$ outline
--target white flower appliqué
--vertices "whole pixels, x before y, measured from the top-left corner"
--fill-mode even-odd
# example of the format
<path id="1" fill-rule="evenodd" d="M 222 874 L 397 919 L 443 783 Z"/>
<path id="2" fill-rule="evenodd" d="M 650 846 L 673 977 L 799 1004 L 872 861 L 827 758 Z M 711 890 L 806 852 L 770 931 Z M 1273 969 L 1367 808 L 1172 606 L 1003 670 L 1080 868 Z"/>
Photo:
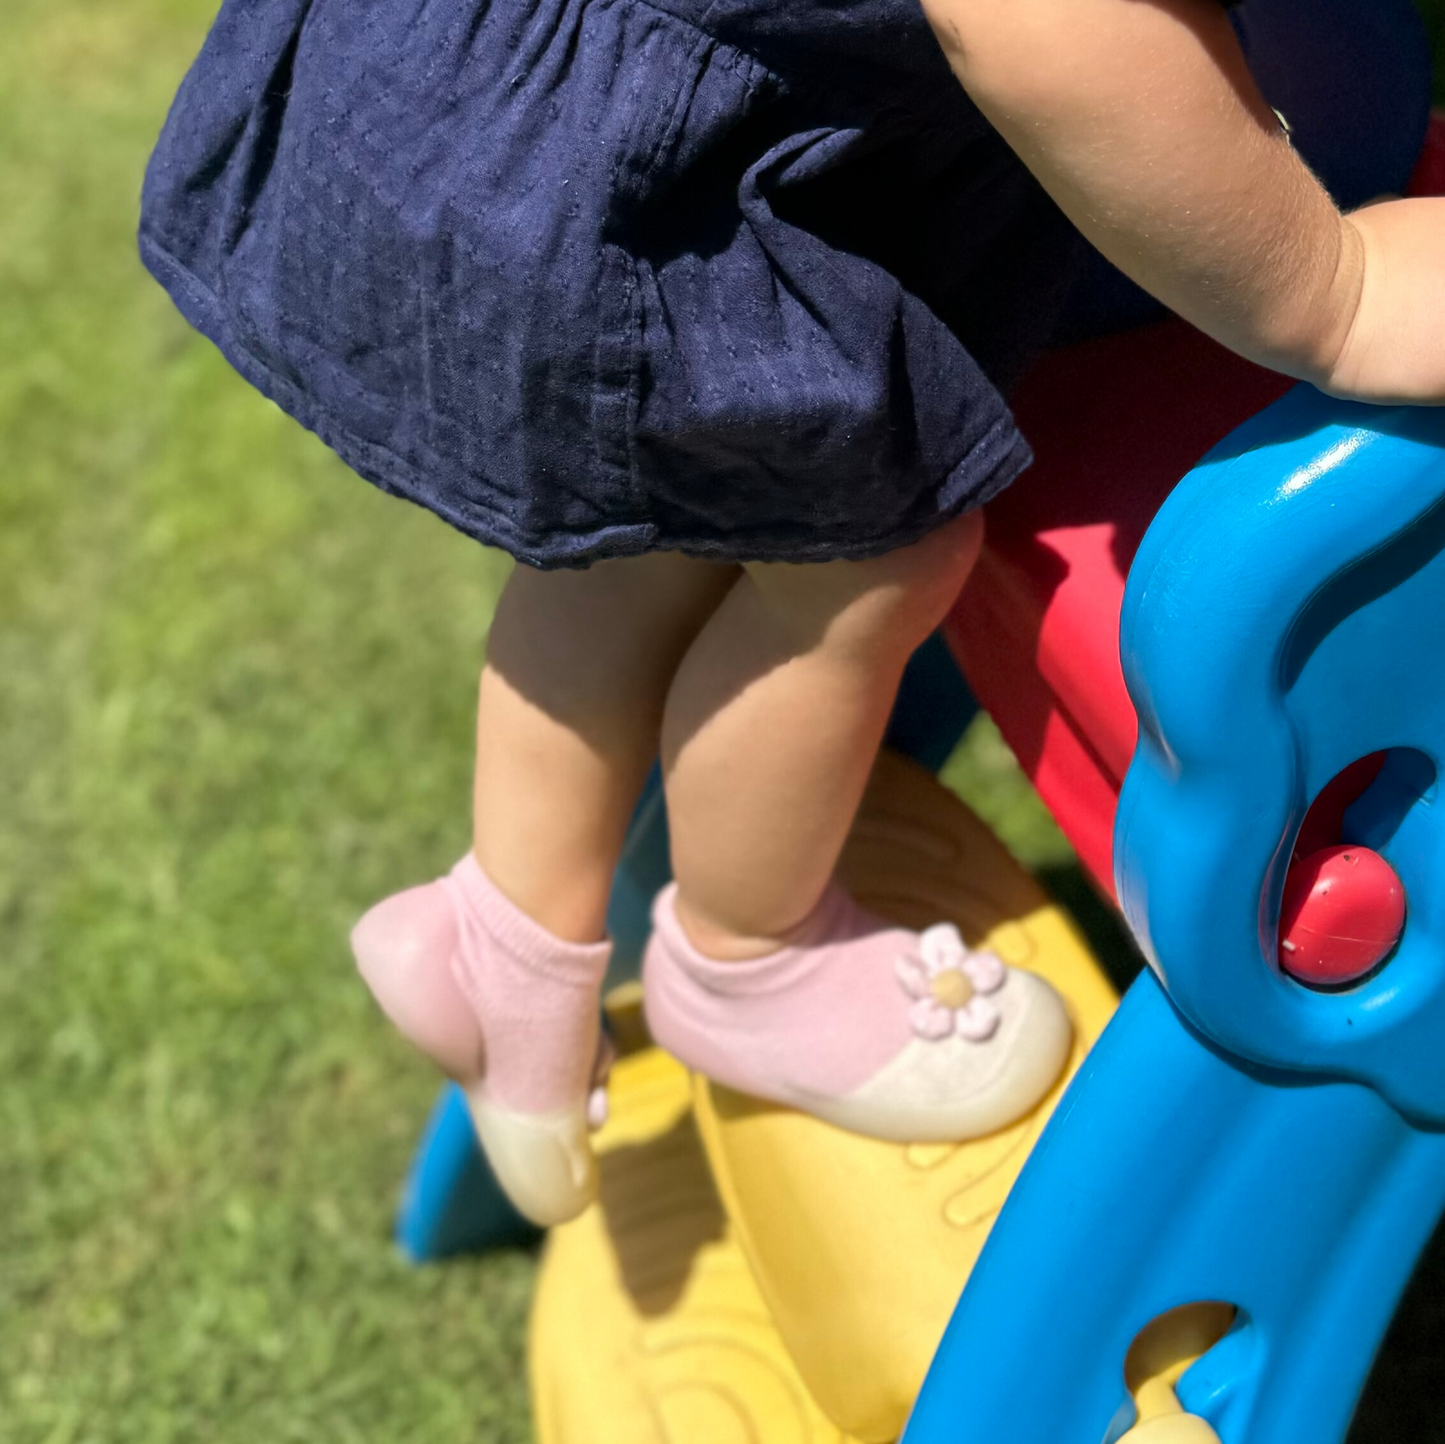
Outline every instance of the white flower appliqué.
<path id="1" fill-rule="evenodd" d="M 1007 970 L 1002 960 L 993 952 L 970 952 L 955 925 L 943 922 L 922 932 L 917 952 L 900 958 L 897 965 L 897 977 L 912 1001 L 908 1016 L 915 1035 L 934 1042 L 956 1035 L 973 1042 L 983 1042 L 995 1033 L 1002 1019 L 998 1009 L 985 995 L 996 993 L 1006 982 Z"/>

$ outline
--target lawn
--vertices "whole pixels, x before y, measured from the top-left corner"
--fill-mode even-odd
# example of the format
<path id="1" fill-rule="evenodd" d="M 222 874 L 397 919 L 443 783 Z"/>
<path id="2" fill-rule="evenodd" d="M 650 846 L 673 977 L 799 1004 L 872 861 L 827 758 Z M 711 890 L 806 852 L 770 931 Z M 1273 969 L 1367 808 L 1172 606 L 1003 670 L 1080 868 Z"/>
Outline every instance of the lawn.
<path id="1" fill-rule="evenodd" d="M 132 242 L 140 171 L 167 104 L 213 10 L 212 0 L 6 0 L 0 68 L 0 895 L 0 1444 L 151 1444 L 306 1440 L 308 1444 L 520 1444 L 529 1437 L 521 1341 L 535 1259 L 521 1250 L 419 1271 L 403 1264 L 388 1241 L 396 1192 L 436 1079 L 387 1033 L 352 977 L 344 936 L 351 920 L 380 893 L 443 869 L 465 846 L 472 697 L 488 621 L 506 566 L 424 515 L 358 484 L 323 448 L 242 385 L 140 271 Z M 1026 857 L 1078 892 L 1063 844 L 987 724 L 977 727 L 950 772 Z"/>

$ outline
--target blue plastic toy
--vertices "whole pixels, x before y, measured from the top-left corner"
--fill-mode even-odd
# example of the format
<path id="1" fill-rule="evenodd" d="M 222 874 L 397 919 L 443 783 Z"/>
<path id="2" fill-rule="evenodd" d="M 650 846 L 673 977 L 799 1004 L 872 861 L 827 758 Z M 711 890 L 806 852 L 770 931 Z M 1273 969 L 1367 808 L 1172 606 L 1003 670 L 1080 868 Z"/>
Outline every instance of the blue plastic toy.
<path id="1" fill-rule="evenodd" d="M 1182 1378 L 1180 1401 L 1229 1444 L 1329 1444 L 1340 1439 L 1402 1289 L 1445 1204 L 1445 924 L 1438 904 L 1445 882 L 1436 775 L 1445 742 L 1445 604 L 1445 412 L 1347 407 L 1301 387 L 1227 440 L 1173 493 L 1136 558 L 1125 603 L 1123 655 L 1144 736 L 1120 801 L 1116 870 L 1125 911 L 1155 965 L 1136 982 L 1026 1166 L 970 1280 L 907 1432 L 906 1444 L 955 1444 L 989 1438 L 1112 1444 L 1133 1422 L 1121 1364 L 1137 1333 L 1176 1306 L 1218 1300 L 1240 1309 L 1234 1330 Z M 1272 946 L 1285 864 L 1309 802 L 1344 765 L 1384 748 L 1392 757 L 1346 821 L 1355 839 L 1382 852 L 1405 882 L 1411 915 L 1396 957 L 1361 987 L 1330 995 L 1307 989 L 1280 973 Z"/>

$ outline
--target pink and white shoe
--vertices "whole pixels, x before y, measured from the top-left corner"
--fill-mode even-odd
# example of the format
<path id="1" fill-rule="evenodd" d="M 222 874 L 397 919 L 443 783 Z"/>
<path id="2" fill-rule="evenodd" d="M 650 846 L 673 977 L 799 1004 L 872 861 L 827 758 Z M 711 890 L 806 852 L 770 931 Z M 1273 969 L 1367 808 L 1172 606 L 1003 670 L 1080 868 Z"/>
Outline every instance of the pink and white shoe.
<path id="1" fill-rule="evenodd" d="M 685 935 L 675 913 L 675 886 L 664 890 L 654 907 L 654 934 L 643 961 L 646 1018 L 655 1041 L 689 1067 L 737 1091 L 799 1109 L 848 1131 L 899 1143 L 955 1143 L 1006 1127 L 1031 1111 L 1056 1082 L 1070 1053 L 1073 1028 L 1057 992 L 1033 974 L 1009 968 L 994 953 L 969 951 L 952 923 L 918 933 L 893 926 L 861 908 L 836 884 L 787 947 L 757 960 L 724 963 L 701 955 Z"/>
<path id="2" fill-rule="evenodd" d="M 597 1171 L 587 1132 L 605 1116 L 605 1094 L 598 1082 L 610 1061 L 599 1024 L 599 996 L 611 943 L 575 944 L 554 937 L 499 892 L 469 853 L 445 877 L 387 898 L 366 913 L 351 934 L 352 947 L 362 978 L 399 1031 L 462 1085 L 481 1144 L 501 1186 L 520 1213 L 543 1227 L 563 1222 L 581 1213 L 597 1194 Z"/>

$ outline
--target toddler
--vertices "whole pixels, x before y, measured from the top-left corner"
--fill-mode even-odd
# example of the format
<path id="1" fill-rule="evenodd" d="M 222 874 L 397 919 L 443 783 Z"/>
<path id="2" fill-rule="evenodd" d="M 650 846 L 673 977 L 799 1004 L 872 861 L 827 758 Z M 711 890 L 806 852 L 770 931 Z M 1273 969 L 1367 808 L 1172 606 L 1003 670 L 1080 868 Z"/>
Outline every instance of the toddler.
<path id="1" fill-rule="evenodd" d="M 1003 397 L 1055 325 L 1083 236 L 1147 289 L 1228 347 L 1340 395 L 1383 401 L 1445 401 L 1445 201 L 1391 201 L 1343 218 L 1299 159 L 1248 75 L 1221 0 L 924 0 L 609 0 L 227 0 L 171 114 L 146 181 L 143 257 L 185 313 L 249 379 L 378 486 L 413 499 L 519 562 L 498 605 L 480 690 L 473 847 L 448 876 L 378 904 L 353 934 L 360 971 L 395 1024 L 465 1087 L 484 1148 L 511 1199 L 540 1224 L 575 1215 L 596 1191 L 587 1131 L 604 1065 L 597 1033 L 607 895 L 630 813 L 653 758 L 662 753 L 676 882 L 660 896 L 643 976 L 648 1023 L 661 1045 L 713 1079 L 880 1139 L 941 1142 L 984 1134 L 1022 1116 L 1054 1083 L 1070 1048 L 1067 1013 L 1045 983 L 966 948 L 951 925 L 909 933 L 861 910 L 832 879 L 906 660 L 957 596 L 981 544 L 980 508 L 1030 460 Z"/>

